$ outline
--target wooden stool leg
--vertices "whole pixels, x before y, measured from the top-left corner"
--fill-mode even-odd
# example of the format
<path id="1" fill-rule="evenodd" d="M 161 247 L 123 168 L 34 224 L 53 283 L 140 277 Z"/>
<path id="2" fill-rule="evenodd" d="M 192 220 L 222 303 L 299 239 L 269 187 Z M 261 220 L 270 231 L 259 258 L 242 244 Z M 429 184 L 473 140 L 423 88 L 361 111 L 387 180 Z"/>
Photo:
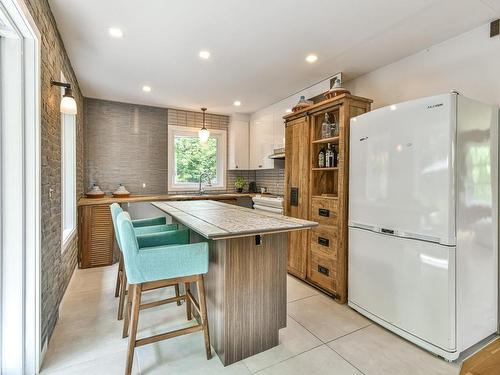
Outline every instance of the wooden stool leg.
<path id="1" fill-rule="evenodd" d="M 191 301 L 188 296 L 187 298 L 188 291 L 190 291 L 190 283 L 188 282 L 183 284 L 185 285 L 184 286 L 186 298 L 185 302 L 186 304 L 186 311 L 187 319 L 188 321 L 192 320 L 192 310 Z"/>
<path id="2" fill-rule="evenodd" d="M 125 270 L 123 268 L 121 279 L 121 283 L 120 290 L 121 290 L 119 298 L 118 316 L 118 320 L 122 320 L 123 318 L 123 312 L 125 300 L 125 296 L 127 295 L 127 279 Z"/>
<path id="3" fill-rule="evenodd" d="M 200 308 L 201 322 L 203 326 L 205 344 L 207 359 L 211 359 L 212 356 L 211 351 L 209 331 L 209 327 L 208 323 L 207 314 L 205 294 L 203 275 L 199 275 L 197 282 L 197 287 L 199 303 Z"/>
<path id="4" fill-rule="evenodd" d="M 131 292 L 131 287 L 129 284 L 128 288 L 127 297 L 126 310 L 124 318 L 124 322 L 123 329 L 122 337 L 124 338 L 128 337 L 128 332 L 129 324 L 131 317 L 132 298 L 131 296 L 132 290 Z"/>
<path id="5" fill-rule="evenodd" d="M 141 298 L 141 284 L 136 284 L 129 287 L 129 296 L 131 292 L 133 294 L 131 324 L 130 334 L 128 348 L 127 357 L 127 361 L 125 374 L 130 375 L 132 370 L 133 360 L 136 343 L 136 339 L 140 308 Z"/>
<path id="6" fill-rule="evenodd" d="M 179 285 L 180 284 L 175 284 L 175 296 L 178 297 L 180 296 Z M 181 305 L 181 301 L 179 301 L 181 300 L 177 301 L 177 306 L 180 306 Z"/>
<path id="7" fill-rule="evenodd" d="M 118 268 L 116 285 L 115 292 L 115 297 L 118 297 L 120 292 L 120 282 L 123 268 L 123 264 L 122 255 L 120 252 L 119 259 Z"/>

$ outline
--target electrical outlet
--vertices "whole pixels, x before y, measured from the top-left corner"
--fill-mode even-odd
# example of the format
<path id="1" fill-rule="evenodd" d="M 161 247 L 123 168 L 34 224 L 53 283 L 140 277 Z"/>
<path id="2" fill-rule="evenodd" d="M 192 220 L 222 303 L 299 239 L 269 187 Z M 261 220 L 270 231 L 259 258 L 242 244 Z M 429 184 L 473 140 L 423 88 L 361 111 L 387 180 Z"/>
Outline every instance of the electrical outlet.
<path id="1" fill-rule="evenodd" d="M 498 19 L 496 20 L 491 22 L 490 25 L 490 37 L 494 37 L 500 34 L 500 19 Z"/>

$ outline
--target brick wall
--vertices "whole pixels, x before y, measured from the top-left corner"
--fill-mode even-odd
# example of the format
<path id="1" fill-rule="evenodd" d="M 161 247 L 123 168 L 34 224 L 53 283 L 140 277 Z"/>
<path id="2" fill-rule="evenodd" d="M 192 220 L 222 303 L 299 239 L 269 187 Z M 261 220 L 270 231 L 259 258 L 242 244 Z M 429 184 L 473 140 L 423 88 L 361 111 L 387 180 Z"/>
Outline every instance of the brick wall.
<path id="1" fill-rule="evenodd" d="M 77 196 L 82 195 L 83 188 L 83 100 L 76 77 L 72 68 L 61 39 L 47 0 L 24 0 L 37 26 L 41 36 L 41 218 L 41 301 L 42 305 L 41 316 L 41 332 L 42 344 L 50 337 L 58 317 L 58 308 L 61 300 L 77 262 L 77 240 L 76 235 L 61 255 L 61 121 L 59 109 L 60 101 L 60 89 L 50 85 L 51 79 L 59 80 L 62 72 L 68 81 L 72 84 L 74 96 L 78 106 L 77 125 Z"/>

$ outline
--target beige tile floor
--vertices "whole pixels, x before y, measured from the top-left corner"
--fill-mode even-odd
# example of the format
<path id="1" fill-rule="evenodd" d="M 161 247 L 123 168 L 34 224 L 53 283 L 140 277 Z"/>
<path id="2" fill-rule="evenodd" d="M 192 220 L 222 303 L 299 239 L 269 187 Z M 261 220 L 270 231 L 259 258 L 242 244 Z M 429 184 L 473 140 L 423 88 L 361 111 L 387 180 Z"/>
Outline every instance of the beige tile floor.
<path id="1" fill-rule="evenodd" d="M 288 314 L 287 327 L 280 332 L 280 345 L 264 352 L 224 368 L 216 355 L 208 362 L 205 357 L 203 338 L 201 332 L 141 347 L 136 350 L 133 373 L 146 375 L 161 374 L 298 374 L 311 375 L 322 374 L 410 375 L 414 374 L 439 375 L 458 375 L 459 365 L 448 363 L 435 357 L 376 325 L 344 305 L 340 305 L 311 287 L 289 276 L 288 281 Z M 75 271 L 60 308 L 60 316 L 49 345 L 42 369 L 42 375 L 69 374 L 73 375 L 88 374 L 122 374 L 124 370 L 127 342 L 121 338 L 122 323 L 116 320 L 117 301 L 114 297 L 116 266 Z M 192 324 L 185 321 L 185 310 L 172 304 L 140 312 L 139 335 L 147 335 Z M 146 299 L 173 294 L 172 290 L 154 291 Z"/>

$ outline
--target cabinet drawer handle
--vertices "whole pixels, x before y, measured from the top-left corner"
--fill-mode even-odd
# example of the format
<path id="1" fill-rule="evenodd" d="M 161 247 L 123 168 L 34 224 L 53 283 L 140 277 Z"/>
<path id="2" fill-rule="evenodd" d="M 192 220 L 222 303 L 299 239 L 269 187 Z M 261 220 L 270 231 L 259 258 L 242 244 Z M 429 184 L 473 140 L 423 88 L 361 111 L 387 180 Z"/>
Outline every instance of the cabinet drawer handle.
<path id="1" fill-rule="evenodd" d="M 262 168 L 262 165 L 257 166 L 260 168 Z"/>
<path id="2" fill-rule="evenodd" d="M 297 187 L 293 187 L 291 188 L 290 197 L 290 205 L 293 206 L 298 206 L 298 202 L 299 190 Z"/>
<path id="3" fill-rule="evenodd" d="M 327 276 L 329 276 L 329 269 L 320 265 L 318 265 L 318 272 Z"/>
<path id="4" fill-rule="evenodd" d="M 329 247 L 329 239 L 321 237 L 318 237 L 318 244 L 322 246 Z"/>
<path id="5" fill-rule="evenodd" d="M 326 217 L 330 217 L 330 210 L 328 209 L 320 208 L 318 211 L 319 216 Z"/>

